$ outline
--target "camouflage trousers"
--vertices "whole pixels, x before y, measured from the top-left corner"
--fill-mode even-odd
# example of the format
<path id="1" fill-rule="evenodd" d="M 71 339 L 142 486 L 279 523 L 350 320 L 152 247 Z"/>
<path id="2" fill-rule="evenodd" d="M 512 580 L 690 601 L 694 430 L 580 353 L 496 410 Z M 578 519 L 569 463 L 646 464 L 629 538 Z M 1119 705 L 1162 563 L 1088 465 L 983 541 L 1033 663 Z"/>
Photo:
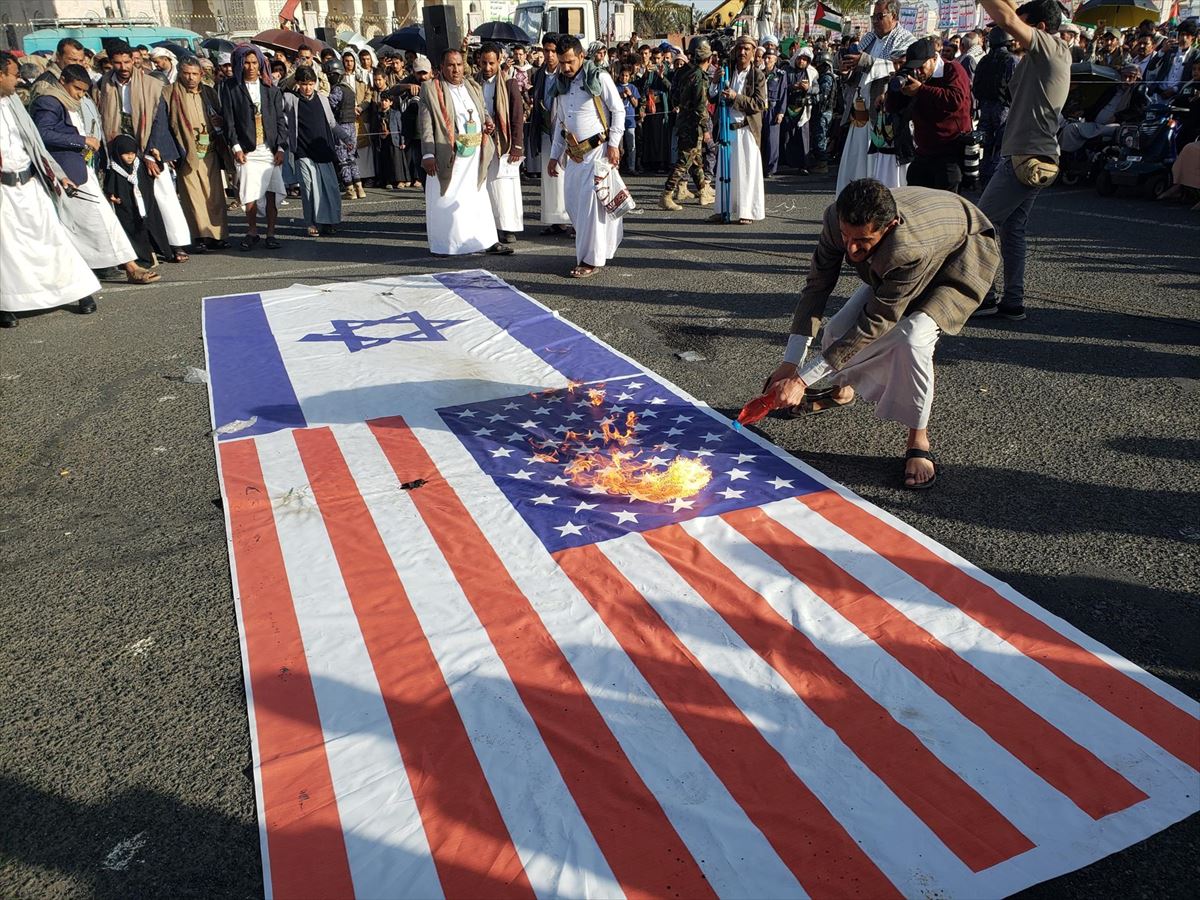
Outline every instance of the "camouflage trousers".
<path id="1" fill-rule="evenodd" d="M 678 157 L 673 168 L 668 176 L 664 189 L 665 194 L 674 192 L 679 185 L 687 180 L 689 173 L 697 188 L 704 188 L 708 183 L 703 166 L 703 133 L 698 133 L 693 141 L 687 142 L 685 137 L 681 135 L 678 148 Z"/>

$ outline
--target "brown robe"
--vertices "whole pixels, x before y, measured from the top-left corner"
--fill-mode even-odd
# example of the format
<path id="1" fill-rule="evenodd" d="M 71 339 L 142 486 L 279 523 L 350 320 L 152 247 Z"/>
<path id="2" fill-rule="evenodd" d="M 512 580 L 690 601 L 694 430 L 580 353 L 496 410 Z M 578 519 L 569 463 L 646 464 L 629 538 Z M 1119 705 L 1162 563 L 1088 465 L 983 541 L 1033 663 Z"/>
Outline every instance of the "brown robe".
<path id="1" fill-rule="evenodd" d="M 181 84 L 174 84 L 167 95 L 171 130 L 182 152 L 176 168 L 181 203 L 192 234 L 196 239 L 225 240 L 227 231 L 227 208 L 223 186 L 220 139 L 215 136 L 211 116 L 221 108 L 214 88 L 201 83 L 198 93 L 189 93 Z M 209 139 L 207 152 L 200 158 L 200 135 L 207 135 Z"/>

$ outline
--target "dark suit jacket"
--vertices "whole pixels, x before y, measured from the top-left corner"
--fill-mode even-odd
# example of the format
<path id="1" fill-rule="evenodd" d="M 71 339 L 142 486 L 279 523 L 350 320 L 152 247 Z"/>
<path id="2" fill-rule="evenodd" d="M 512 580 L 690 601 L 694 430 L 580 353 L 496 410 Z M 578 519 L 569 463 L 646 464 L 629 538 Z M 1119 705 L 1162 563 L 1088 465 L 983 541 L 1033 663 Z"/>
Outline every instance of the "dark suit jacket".
<path id="1" fill-rule="evenodd" d="M 545 81 L 547 77 L 555 77 L 555 74 L 548 74 L 543 66 L 535 71 L 530 92 L 532 104 L 529 120 L 531 141 L 537 140 L 534 150 L 536 151 L 541 139 L 541 135 L 546 132 L 552 117 L 552 110 L 543 110 L 543 101 L 545 90 Z"/>
<path id="2" fill-rule="evenodd" d="M 221 83 L 219 92 L 227 139 L 231 148 L 236 143 L 247 154 L 256 149 L 255 109 L 245 85 L 230 78 Z M 278 88 L 262 83 L 262 108 L 264 145 L 273 152 L 287 148 L 287 130 L 282 95 Z"/>
<path id="3" fill-rule="evenodd" d="M 900 223 L 879 243 L 865 262 L 849 264 L 873 292 L 860 317 L 857 327 L 827 349 L 823 357 L 835 369 L 841 369 L 858 352 L 891 329 L 903 316 L 925 311 L 945 333 L 957 334 L 990 289 L 999 263 L 999 250 L 994 227 L 977 207 L 954 193 L 929 188 L 911 187 L 893 189 Z M 815 337 L 831 292 L 837 283 L 845 256 L 835 204 L 830 204 L 825 213 L 823 227 L 804 288 L 793 315 L 792 333 Z"/>
<path id="4" fill-rule="evenodd" d="M 72 182 L 80 186 L 87 181 L 87 170 L 83 155 L 86 146 L 84 137 L 74 125 L 61 101 L 51 95 L 41 95 L 30 106 L 29 112 L 47 148 Z"/>

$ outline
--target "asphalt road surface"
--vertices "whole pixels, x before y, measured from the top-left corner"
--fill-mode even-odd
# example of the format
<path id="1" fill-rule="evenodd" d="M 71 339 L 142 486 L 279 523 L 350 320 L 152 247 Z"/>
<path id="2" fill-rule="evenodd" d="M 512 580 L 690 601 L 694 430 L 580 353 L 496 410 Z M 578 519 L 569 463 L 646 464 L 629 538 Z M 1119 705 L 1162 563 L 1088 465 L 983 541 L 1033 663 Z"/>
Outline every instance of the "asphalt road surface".
<path id="1" fill-rule="evenodd" d="M 0 824 L 0 897 L 258 897 L 262 888 L 245 700 L 205 387 L 180 380 L 187 366 L 203 367 L 199 298 L 288 286 L 460 268 L 488 268 L 716 408 L 731 413 L 753 395 L 780 357 L 791 308 L 833 186 L 830 179 L 781 178 L 768 184 L 768 219 L 751 227 L 712 227 L 694 204 L 674 215 L 656 210 L 657 180 L 633 180 L 642 213 L 631 217 L 617 263 L 587 282 L 565 279 L 574 254 L 568 240 L 531 235 L 512 257 L 435 260 L 426 253 L 421 195 L 380 191 L 346 205 L 348 222 L 336 238 L 302 238 L 297 200 L 284 209 L 281 251 L 195 256 L 187 265 L 164 265 L 157 287 L 107 286 L 94 317 L 62 311 L 31 317 L 0 335 Z M 876 419 L 867 404 L 807 421 L 767 421 L 763 430 L 781 446 L 989 571 L 1191 697 L 1200 697 L 1200 215 L 1124 195 L 1104 200 L 1091 190 L 1052 189 L 1037 202 L 1031 228 L 1027 322 L 973 325 L 938 346 L 938 392 L 931 434 L 942 470 L 935 491 L 914 494 L 897 489 L 905 433 Z M 1193 897 L 1200 817 L 1194 817 L 1128 850 L 1027 893 L 1039 897 Z M 689 364 L 674 355 L 686 349 L 706 358 Z M 854 282 L 844 277 L 837 297 L 846 297 Z"/>

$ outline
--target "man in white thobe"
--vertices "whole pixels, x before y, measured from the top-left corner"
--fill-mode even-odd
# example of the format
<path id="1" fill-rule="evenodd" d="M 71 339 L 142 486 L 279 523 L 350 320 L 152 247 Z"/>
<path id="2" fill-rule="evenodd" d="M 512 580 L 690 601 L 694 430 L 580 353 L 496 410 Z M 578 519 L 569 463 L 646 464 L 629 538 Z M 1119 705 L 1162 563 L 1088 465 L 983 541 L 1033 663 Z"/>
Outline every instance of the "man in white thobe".
<path id="1" fill-rule="evenodd" d="M 559 71 L 554 110 L 554 139 L 547 171 L 550 178 L 562 181 L 567 210 L 575 227 L 576 265 L 568 273 L 575 278 L 591 277 L 614 256 L 623 237 L 623 220 L 607 213 L 596 193 L 596 180 L 607 172 L 607 167 L 617 168 L 620 160 L 620 147 L 624 132 L 625 109 L 619 90 L 610 75 L 585 59 L 581 42 L 572 35 L 559 37 Z"/>
<path id="2" fill-rule="evenodd" d="M 857 109 L 870 116 L 883 96 L 893 69 L 892 60 L 903 56 L 908 46 L 917 40 L 912 33 L 899 24 L 899 0 L 876 0 L 871 18 L 872 32 L 861 39 L 859 52 L 841 56 L 841 67 L 845 85 L 845 103 L 841 123 L 846 126 Z M 850 182 L 870 175 L 873 162 L 867 156 L 871 145 L 869 125 L 848 129 L 835 187 L 838 194 Z"/>
<path id="3" fill-rule="evenodd" d="M 523 231 L 523 202 L 519 169 L 524 153 L 524 106 L 519 85 L 515 79 L 505 79 L 500 70 L 501 47 L 491 43 L 482 45 L 479 54 L 479 65 L 475 76 L 482 89 L 485 111 L 495 125 L 491 138 L 495 151 L 489 164 L 487 175 L 487 186 L 500 241 L 509 244 L 516 242 L 516 233 Z"/>
<path id="4" fill-rule="evenodd" d="M 427 175 L 425 188 L 427 234 L 431 253 L 440 256 L 460 255 L 481 252 L 497 255 L 512 255 L 512 248 L 499 242 L 486 181 L 493 145 L 489 139 L 495 127 L 486 110 L 482 91 L 476 82 L 466 80 L 462 53 L 454 48 L 443 53 L 438 77 L 424 83 L 420 89 L 419 124 L 422 141 L 422 165 Z"/>
<path id="5" fill-rule="evenodd" d="M 767 105 L 766 77 L 754 64 L 755 41 L 743 35 L 738 38 L 733 49 L 733 64 L 728 71 L 728 81 L 722 92 L 714 85 L 710 96 L 729 107 L 730 119 L 730 146 L 721 152 L 729 152 L 730 183 L 727 191 L 721 189 L 719 171 L 715 212 L 710 221 L 746 224 L 765 218 L 765 193 L 761 146 L 762 117 Z"/>
<path id="6" fill-rule="evenodd" d="M 76 248 L 60 220 L 47 190 L 60 190 L 70 182 L 44 145 L 37 130 L 16 93 L 19 67 L 16 59 L 8 53 L 0 52 L 0 224 L 4 233 L 0 243 L 0 327 L 15 327 L 18 322 L 14 312 L 52 308 L 77 301 L 79 313 L 94 313 L 97 307 L 91 295 L 100 291 L 100 283 Z"/>
<path id="7" fill-rule="evenodd" d="M 541 175 L 540 184 L 540 222 L 545 226 L 542 235 L 571 233 L 571 221 L 566 211 L 563 181 L 549 177 L 548 168 L 554 136 L 553 131 L 554 125 L 553 92 L 558 70 L 557 36 L 547 35 L 543 38 L 544 66 L 535 73 L 531 91 L 533 106 L 530 118 L 530 144 L 536 144 Z"/>

